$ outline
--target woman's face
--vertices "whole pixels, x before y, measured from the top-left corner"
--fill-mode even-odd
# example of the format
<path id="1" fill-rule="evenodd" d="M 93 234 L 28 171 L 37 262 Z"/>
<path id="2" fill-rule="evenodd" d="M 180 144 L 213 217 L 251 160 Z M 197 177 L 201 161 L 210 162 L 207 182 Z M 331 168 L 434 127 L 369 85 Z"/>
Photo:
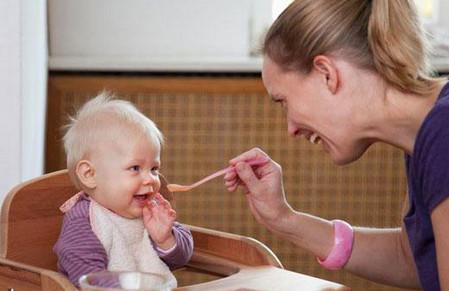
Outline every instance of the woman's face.
<path id="1" fill-rule="evenodd" d="M 309 74 L 305 75 L 295 72 L 284 71 L 267 56 L 263 64 L 262 76 L 264 84 L 273 101 L 280 104 L 286 113 L 289 134 L 293 136 L 303 136 L 329 153 L 333 161 L 338 164 L 347 164 L 359 158 L 366 150 L 373 141 L 363 138 L 358 122 L 362 113 L 360 108 L 367 107 L 358 103 L 362 96 L 357 96 L 359 92 L 343 83 L 340 72 L 337 82 L 337 90 L 328 84 L 329 78 L 324 71 L 313 69 Z"/>

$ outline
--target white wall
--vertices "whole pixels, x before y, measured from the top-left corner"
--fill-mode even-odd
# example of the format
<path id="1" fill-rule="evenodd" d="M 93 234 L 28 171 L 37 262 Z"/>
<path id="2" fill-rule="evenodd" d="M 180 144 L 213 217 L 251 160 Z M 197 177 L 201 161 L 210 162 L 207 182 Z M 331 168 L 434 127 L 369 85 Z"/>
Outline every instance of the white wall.
<path id="1" fill-rule="evenodd" d="M 449 30 L 449 18 L 447 14 L 449 11 L 449 0 L 440 0 L 439 3 L 438 12 L 439 10 L 438 20 L 439 24 L 448 32 Z"/>
<path id="2" fill-rule="evenodd" d="M 43 174 L 44 164 L 45 120 L 46 114 L 47 79 L 48 71 L 47 27 L 46 0 L 21 0 L 23 4 L 22 7 L 22 29 L 21 58 L 22 62 L 21 69 L 22 90 L 21 94 L 22 104 L 22 140 L 21 179 L 26 180 L 37 176 Z"/>
<path id="3" fill-rule="evenodd" d="M 258 48 L 262 33 L 266 31 L 271 23 L 271 5 L 273 0 L 197 0 L 193 1 L 177 0 L 135 0 L 131 1 L 115 0 L 49 0 L 50 68 L 58 70 L 142 70 L 146 71 L 175 69 L 195 71 L 205 69 L 220 70 L 215 64 L 224 64 L 224 70 L 233 70 L 232 64 L 237 64 L 235 70 L 241 68 L 240 63 L 253 62 Z"/>
<path id="4" fill-rule="evenodd" d="M 2 202 L 5 195 L 13 186 L 20 182 L 39 175 L 43 173 L 44 132 L 47 68 L 46 14 L 46 0 L 1 0 L 0 5 L 0 130 L 1 141 L 0 146 L 0 202 Z"/>
<path id="5" fill-rule="evenodd" d="M 0 149 L 0 199 L 3 199 L 3 195 L 11 186 L 19 181 L 21 174 L 20 170 L 21 166 L 21 146 L 20 142 L 21 138 L 21 97 L 21 55 L 20 50 L 21 40 L 20 33 L 21 29 L 20 20 L 21 2 L 14 0 L 5 0 L 0 2 L 0 99 L 1 103 L 0 110 L 0 134 L 1 138 Z"/>

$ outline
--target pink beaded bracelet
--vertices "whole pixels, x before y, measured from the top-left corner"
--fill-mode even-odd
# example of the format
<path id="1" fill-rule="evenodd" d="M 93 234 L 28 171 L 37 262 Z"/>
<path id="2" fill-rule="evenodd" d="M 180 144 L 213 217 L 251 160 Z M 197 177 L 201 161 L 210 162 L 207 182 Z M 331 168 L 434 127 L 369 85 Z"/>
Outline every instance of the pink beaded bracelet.
<path id="1" fill-rule="evenodd" d="M 340 220 L 333 220 L 334 230 L 334 244 L 327 258 L 323 260 L 317 257 L 318 262 L 324 267 L 331 270 L 337 270 L 343 268 L 348 261 L 350 257 L 352 252 L 353 242 L 353 230 L 352 226 L 348 223 L 344 221 Z"/>

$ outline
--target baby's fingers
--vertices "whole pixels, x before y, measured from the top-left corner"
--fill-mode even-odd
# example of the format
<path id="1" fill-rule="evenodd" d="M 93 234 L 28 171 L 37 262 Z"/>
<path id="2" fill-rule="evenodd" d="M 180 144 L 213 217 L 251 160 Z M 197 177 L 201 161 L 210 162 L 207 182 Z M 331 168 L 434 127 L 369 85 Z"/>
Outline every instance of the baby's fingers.
<path id="1" fill-rule="evenodd" d="M 171 210 L 171 205 L 168 200 L 167 200 L 159 193 L 157 193 L 154 198 L 157 202 L 157 203 L 165 208 L 170 208 Z"/>
<path id="2" fill-rule="evenodd" d="M 142 213 L 144 218 L 144 220 L 148 220 L 152 218 L 153 214 L 150 208 L 148 207 L 143 207 Z"/>
<path id="3" fill-rule="evenodd" d="M 169 209 L 168 212 L 168 216 L 174 219 L 175 219 L 177 215 L 175 210 L 171 209 Z"/>

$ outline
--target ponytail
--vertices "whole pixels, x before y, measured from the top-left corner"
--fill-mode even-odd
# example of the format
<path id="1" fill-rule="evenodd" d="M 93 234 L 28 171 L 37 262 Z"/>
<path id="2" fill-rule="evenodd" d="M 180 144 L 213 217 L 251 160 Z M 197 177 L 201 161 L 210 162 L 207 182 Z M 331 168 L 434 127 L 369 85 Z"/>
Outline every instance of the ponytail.
<path id="1" fill-rule="evenodd" d="M 431 79 L 429 76 L 429 67 L 427 57 L 428 46 L 425 40 L 424 34 L 421 26 L 419 20 L 413 0 L 372 0 L 372 10 L 368 25 L 368 41 L 373 57 L 373 63 L 376 70 L 384 79 L 394 86 L 403 91 L 424 95 L 433 89 Z"/>

